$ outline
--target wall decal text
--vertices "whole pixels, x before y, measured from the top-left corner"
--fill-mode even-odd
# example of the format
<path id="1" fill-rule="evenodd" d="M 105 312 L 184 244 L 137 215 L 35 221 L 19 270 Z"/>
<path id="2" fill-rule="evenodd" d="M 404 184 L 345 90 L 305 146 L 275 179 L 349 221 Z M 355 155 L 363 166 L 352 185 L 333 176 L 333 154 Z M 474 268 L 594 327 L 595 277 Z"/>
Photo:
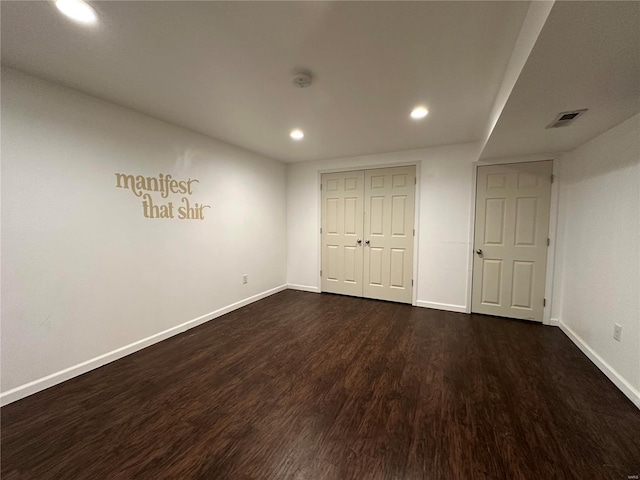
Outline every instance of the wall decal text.
<path id="1" fill-rule="evenodd" d="M 189 196 L 193 194 L 194 184 L 200 183 L 198 179 L 179 180 L 175 179 L 169 174 L 160 174 L 156 177 L 147 177 L 140 175 L 135 176 L 130 174 L 116 173 L 116 187 L 128 189 L 137 197 L 142 199 L 142 208 L 144 217 L 153 219 L 160 218 L 175 218 L 183 220 L 204 220 L 204 209 L 212 206 L 190 201 Z M 179 202 L 174 206 L 174 201 L 164 202 L 154 200 L 152 193 L 159 193 L 160 199 L 166 199 L 173 194 L 183 195 Z"/>

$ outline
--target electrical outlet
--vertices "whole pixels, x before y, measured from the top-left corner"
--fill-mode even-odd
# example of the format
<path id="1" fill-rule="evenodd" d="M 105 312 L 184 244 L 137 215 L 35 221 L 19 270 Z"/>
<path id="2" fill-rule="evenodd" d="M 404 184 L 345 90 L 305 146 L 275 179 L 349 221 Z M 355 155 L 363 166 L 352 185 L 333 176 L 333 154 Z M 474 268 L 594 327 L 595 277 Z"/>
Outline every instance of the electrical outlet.
<path id="1" fill-rule="evenodd" d="M 614 324 L 614 339 L 618 341 L 619 343 L 621 340 L 621 335 L 622 329 L 621 325 L 618 324 Z"/>
<path id="2" fill-rule="evenodd" d="M 248 282 L 248 276 L 249 275 L 245 274 L 242 276 L 242 280 L 243 284 L 247 284 Z"/>

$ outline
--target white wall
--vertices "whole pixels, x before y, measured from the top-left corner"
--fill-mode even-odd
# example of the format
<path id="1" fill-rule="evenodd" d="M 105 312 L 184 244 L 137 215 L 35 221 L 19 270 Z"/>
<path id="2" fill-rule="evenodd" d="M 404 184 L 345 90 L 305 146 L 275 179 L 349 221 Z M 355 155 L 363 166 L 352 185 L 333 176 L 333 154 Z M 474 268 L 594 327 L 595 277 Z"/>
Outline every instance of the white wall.
<path id="1" fill-rule="evenodd" d="M 608 376 L 640 407 L 640 286 L 640 113 L 564 156 L 560 160 L 560 189 L 554 295 L 552 316 L 559 320 L 563 329 Z M 613 339 L 614 323 L 622 325 L 622 342 Z"/>
<path id="2" fill-rule="evenodd" d="M 477 158 L 477 144 L 464 144 L 458 145 L 347 158 L 324 161 L 290 164 L 287 171 L 288 205 L 287 217 L 288 231 L 288 282 L 291 287 L 319 291 L 320 252 L 319 247 L 320 206 L 319 199 L 319 172 L 331 170 L 352 169 L 395 164 L 419 164 L 419 208 L 417 299 L 418 305 L 457 311 L 465 311 L 467 307 L 467 293 L 469 278 L 470 219 L 472 187 L 472 164 Z"/>
<path id="3" fill-rule="evenodd" d="M 286 169 L 285 165 L 85 95 L 3 68 L 2 79 L 2 390 L 5 403 L 70 377 L 151 342 L 143 342 L 109 356 L 108 353 L 149 337 L 156 341 L 172 334 L 155 335 L 195 319 L 204 322 L 228 306 L 283 286 L 286 282 Z M 115 172 L 155 176 L 168 173 L 179 179 L 199 178 L 190 200 L 210 205 L 204 220 L 144 219 L 140 200 L 129 190 L 115 188 Z M 165 201 L 180 202 L 183 195 L 173 195 Z M 240 276 L 249 274 L 249 284 L 243 285 Z"/>

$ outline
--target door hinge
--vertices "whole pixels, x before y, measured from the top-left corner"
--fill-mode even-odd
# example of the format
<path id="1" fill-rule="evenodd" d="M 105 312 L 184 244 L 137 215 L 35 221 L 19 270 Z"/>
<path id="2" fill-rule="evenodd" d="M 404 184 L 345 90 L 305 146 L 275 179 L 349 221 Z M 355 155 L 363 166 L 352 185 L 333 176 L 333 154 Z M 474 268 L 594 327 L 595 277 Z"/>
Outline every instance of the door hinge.
<path id="1" fill-rule="evenodd" d="M 550 180 L 553 185 L 554 182 L 554 177 L 553 173 L 550 177 Z"/>
<path id="2" fill-rule="evenodd" d="M 417 177 L 414 177 L 414 185 L 417 185 Z"/>
<path id="3" fill-rule="evenodd" d="M 414 281 L 412 278 L 411 282 L 412 286 L 414 285 Z"/>
<path id="4" fill-rule="evenodd" d="M 320 234 L 322 234 L 322 226 L 320 229 Z"/>
<path id="5" fill-rule="evenodd" d="M 550 246 L 550 238 L 547 238 L 547 246 Z"/>
<path id="6" fill-rule="evenodd" d="M 320 186 L 320 190 L 322 191 L 323 187 L 322 183 Z"/>
<path id="7" fill-rule="evenodd" d="M 320 275 L 322 278 L 322 270 L 320 270 Z"/>
<path id="8" fill-rule="evenodd" d="M 546 307 L 546 298 L 544 298 L 543 301 L 543 307 Z"/>
<path id="9" fill-rule="evenodd" d="M 415 238 L 415 229 L 413 229 L 413 235 Z"/>

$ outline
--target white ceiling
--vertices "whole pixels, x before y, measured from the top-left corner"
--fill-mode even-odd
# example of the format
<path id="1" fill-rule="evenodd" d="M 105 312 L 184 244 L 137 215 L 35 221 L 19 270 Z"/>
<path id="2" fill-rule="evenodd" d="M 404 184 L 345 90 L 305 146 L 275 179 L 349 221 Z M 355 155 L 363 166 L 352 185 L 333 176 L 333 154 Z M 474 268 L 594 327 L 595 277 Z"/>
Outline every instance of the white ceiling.
<path id="1" fill-rule="evenodd" d="M 291 162 L 388 152 L 484 140 L 494 102 L 529 7 L 529 1 L 419 2 L 91 2 L 101 18 L 97 27 L 82 27 L 61 16 L 51 2 L 1 1 L 2 63 L 275 159 Z M 482 158 L 517 156 L 570 150 L 640 111 L 640 1 L 557 2 L 553 7 L 482 153 Z M 545 129 L 558 112 L 588 107 L 589 111 L 568 128 Z M 314 84 L 305 90 L 292 87 L 291 75 L 296 68 L 308 68 L 314 75 Z M 430 115 L 419 123 L 408 118 L 412 107 L 421 103 L 429 107 Z M 295 127 L 305 130 L 305 139 L 294 143 L 287 134 Z"/>
<path id="2" fill-rule="evenodd" d="M 482 158 L 492 158 L 569 151 L 632 116 L 640 111 L 640 2 L 626 2 L 618 1 L 588 2 L 556 2 L 520 75 L 482 154 Z M 590 109 L 569 126 L 553 129 L 545 129 L 558 113 L 583 108 Z"/>
<path id="3" fill-rule="evenodd" d="M 482 137 L 493 102 L 530 2 L 127 2 L 90 2 L 98 12 L 101 22 L 94 28 L 80 26 L 61 16 L 51 2 L 1 2 L 2 60 L 3 64 L 185 127 L 272 158 L 290 162 L 377 153 L 475 141 Z M 311 87 L 299 90 L 291 85 L 291 73 L 300 66 L 310 69 L 316 79 Z M 425 103 L 431 114 L 418 123 L 408 118 L 412 106 Z M 287 133 L 296 126 L 307 134 L 302 142 L 292 142 Z"/>

